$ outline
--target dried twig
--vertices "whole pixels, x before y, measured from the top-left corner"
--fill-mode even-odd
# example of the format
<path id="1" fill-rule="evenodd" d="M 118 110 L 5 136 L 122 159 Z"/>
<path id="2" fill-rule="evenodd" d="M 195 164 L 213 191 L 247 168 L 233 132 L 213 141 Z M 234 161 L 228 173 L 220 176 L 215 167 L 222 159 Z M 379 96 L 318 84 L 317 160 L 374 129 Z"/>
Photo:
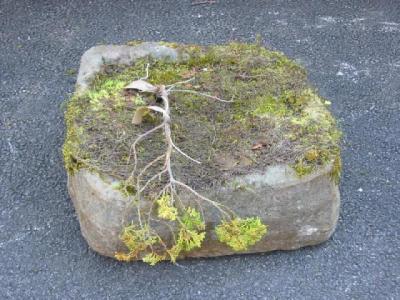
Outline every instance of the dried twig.
<path id="1" fill-rule="evenodd" d="M 194 77 L 193 77 L 189 79 L 184 81 L 177 82 L 173 84 L 165 86 L 167 87 L 167 91 L 168 93 L 176 86 L 182 84 L 188 83 L 194 80 L 196 78 Z"/>
<path id="2" fill-rule="evenodd" d="M 158 86 L 153 86 L 147 82 L 134 82 L 133 86 L 146 86 L 147 90 L 156 91 L 157 97 L 162 100 L 162 107 L 151 105 L 146 108 L 161 114 L 163 119 L 162 123 L 142 134 L 138 136 L 131 146 L 131 152 L 128 161 L 129 163 L 132 152 L 134 160 L 133 170 L 128 180 L 136 180 L 136 192 L 135 199 L 139 202 L 142 198 L 142 194 L 154 180 L 158 178 L 161 180 L 162 176 L 167 176 L 167 182 L 161 190 L 159 197 L 166 193 L 170 195 L 172 206 L 177 198 L 183 207 L 184 206 L 180 198 L 177 193 L 177 187 L 182 188 L 194 195 L 196 202 L 199 206 L 204 220 L 204 213 L 199 200 L 209 203 L 213 206 L 225 217 L 230 218 L 234 213 L 230 210 L 221 204 L 201 195 L 188 185 L 174 178 L 174 176 L 171 164 L 171 157 L 174 150 L 188 159 L 196 163 L 200 164 L 201 162 L 191 157 L 182 150 L 173 142 L 171 132 L 171 123 L 169 94 L 175 92 L 190 93 L 220 101 L 229 103 L 234 101 L 225 100 L 218 97 L 195 91 L 175 89 L 177 85 L 183 84 L 194 80 L 194 77 L 187 80 L 178 82 L 167 86 L 162 85 Z M 159 156 L 144 166 L 135 179 L 138 161 L 136 148 L 138 143 L 155 132 L 163 128 L 166 145 L 165 153 Z M 142 184 L 142 178 L 146 171 L 161 160 L 164 160 L 163 168 L 148 179 Z M 147 218 L 147 225 L 152 220 L 151 216 L 153 208 L 157 199 L 153 199 Z M 139 203 L 137 204 L 139 223 L 140 227 L 143 228 L 140 207 Z M 146 66 L 146 76 L 139 80 L 147 79 L 149 74 L 149 65 Z"/>
<path id="3" fill-rule="evenodd" d="M 198 95 L 213 99 L 221 102 L 230 103 L 235 102 L 232 100 L 225 100 L 215 96 L 204 93 L 191 90 L 187 90 L 173 89 L 172 92 L 176 92 L 189 93 Z"/>
<path id="4" fill-rule="evenodd" d="M 142 80 L 147 80 L 149 76 L 149 68 L 150 64 L 148 62 L 146 65 L 146 76 L 139 79 Z"/>

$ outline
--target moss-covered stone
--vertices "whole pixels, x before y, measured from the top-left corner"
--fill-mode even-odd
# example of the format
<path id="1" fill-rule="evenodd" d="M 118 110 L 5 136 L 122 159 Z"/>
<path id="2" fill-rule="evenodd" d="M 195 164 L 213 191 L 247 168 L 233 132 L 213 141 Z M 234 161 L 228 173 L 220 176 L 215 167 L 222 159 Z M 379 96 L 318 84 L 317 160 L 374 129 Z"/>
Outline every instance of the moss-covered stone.
<path id="1" fill-rule="evenodd" d="M 139 59 L 131 66 L 107 65 L 93 80 L 89 90 L 75 95 L 69 101 L 66 114 L 67 134 L 63 150 L 66 169 L 71 173 L 81 168 L 88 168 L 127 181 L 132 171 L 131 145 L 138 135 L 148 130 L 162 120 L 160 116 L 151 113 L 140 126 L 132 125 L 131 121 L 136 108 L 148 104 L 158 104 L 152 95 L 128 93 L 122 89 L 131 81 L 144 76 L 146 65 L 150 64 L 148 81 L 153 84 L 168 85 L 194 77 L 192 81 L 176 88 L 197 91 L 233 101 L 232 103 L 224 103 L 198 95 L 182 92 L 172 92 L 170 96 L 173 137 L 177 145 L 184 151 L 202 162 L 200 166 L 195 166 L 184 158 L 175 155 L 173 162 L 178 175 L 193 187 L 202 187 L 223 181 L 228 175 L 245 173 L 249 169 L 263 169 L 268 165 L 283 163 L 291 164 L 299 176 L 307 175 L 324 164 L 334 163 L 336 171 L 331 175 L 336 181 L 340 173 L 339 139 L 340 135 L 334 119 L 326 108 L 325 102 L 308 83 L 305 70 L 281 53 L 267 50 L 259 45 L 252 44 L 231 43 L 231 44 L 206 47 L 173 44 L 180 57 L 179 61 L 165 60 L 155 60 L 150 57 Z M 142 166 L 164 151 L 165 144 L 161 133 L 151 136 L 138 146 L 140 162 Z M 231 164 L 221 167 L 221 157 L 230 158 Z"/>

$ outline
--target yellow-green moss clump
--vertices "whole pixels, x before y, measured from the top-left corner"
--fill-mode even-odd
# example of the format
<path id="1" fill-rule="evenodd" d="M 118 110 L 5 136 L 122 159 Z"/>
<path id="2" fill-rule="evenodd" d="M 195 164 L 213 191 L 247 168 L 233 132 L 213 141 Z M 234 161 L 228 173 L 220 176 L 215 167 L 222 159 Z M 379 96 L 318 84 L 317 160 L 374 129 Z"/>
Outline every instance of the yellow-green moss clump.
<path id="1" fill-rule="evenodd" d="M 263 224 L 259 218 L 249 218 L 245 219 L 235 218 L 228 222 L 224 221 L 216 227 L 215 231 L 219 241 L 223 242 L 229 245 L 233 250 L 238 251 L 242 251 L 246 250 L 257 242 L 266 234 L 267 230 L 267 226 Z"/>
<path id="2" fill-rule="evenodd" d="M 135 109 L 146 104 L 157 103 L 153 95 L 126 94 L 122 88 L 130 82 L 144 76 L 146 63 L 150 63 L 149 83 L 167 85 L 193 77 L 193 81 L 177 88 L 199 91 L 233 101 L 233 103 L 223 103 L 198 95 L 180 92 L 172 93 L 170 97 L 173 135 L 176 142 L 182 150 L 202 161 L 201 166 L 194 166 L 191 162 L 179 157 L 173 158 L 177 173 L 194 187 L 203 187 L 225 179 L 231 174 L 245 173 L 249 169 L 262 169 L 271 164 L 287 163 L 293 166 L 299 176 L 303 176 L 328 163 L 334 163 L 333 179 L 337 182 L 340 172 L 339 133 L 334 119 L 326 108 L 326 103 L 307 82 L 306 71 L 281 53 L 270 51 L 256 44 L 231 43 L 227 45 L 206 47 L 172 44 L 181 57 L 178 61 L 162 60 L 156 61 L 150 57 L 141 59 L 131 66 L 107 65 L 94 79 L 89 90 L 75 95 L 69 100 L 66 114 L 67 134 L 63 150 L 66 168 L 71 174 L 82 167 L 108 174 L 123 180 L 127 179 L 132 170 L 132 160 L 130 156 L 130 147 L 137 135 L 151 128 L 162 120 L 159 115 L 149 114 L 141 126 L 133 126 L 131 122 Z M 143 165 L 165 149 L 161 132 L 149 138 L 140 145 L 138 154 Z M 227 166 L 220 164 L 220 157 L 229 157 L 233 162 Z"/>

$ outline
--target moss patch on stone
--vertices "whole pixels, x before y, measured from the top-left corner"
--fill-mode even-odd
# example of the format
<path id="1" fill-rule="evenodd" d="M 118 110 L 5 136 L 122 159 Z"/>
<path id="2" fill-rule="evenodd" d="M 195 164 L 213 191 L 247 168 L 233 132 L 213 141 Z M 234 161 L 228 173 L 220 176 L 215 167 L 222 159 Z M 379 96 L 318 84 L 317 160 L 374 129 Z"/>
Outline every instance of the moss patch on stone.
<path id="1" fill-rule="evenodd" d="M 149 114 L 141 125 L 135 126 L 131 121 L 136 108 L 145 105 L 158 105 L 153 95 L 127 93 L 123 89 L 129 82 L 144 76 L 146 64 L 150 64 L 148 81 L 153 84 L 171 84 L 194 77 L 194 81 L 175 88 L 198 91 L 233 101 L 233 103 L 224 103 L 195 94 L 174 91 L 170 94 L 173 137 L 177 145 L 188 154 L 201 161 L 202 165 L 195 165 L 179 155 L 173 157 L 174 172 L 192 187 L 206 187 L 225 180 L 231 175 L 246 174 L 249 170 L 262 169 L 269 165 L 287 163 L 293 166 L 299 176 L 303 176 L 328 163 L 334 163 L 335 169 L 332 176 L 336 181 L 340 173 L 339 139 L 340 133 L 332 116 L 326 108 L 326 103 L 307 82 L 306 70 L 279 52 L 270 51 L 259 45 L 251 44 L 232 43 L 230 44 L 206 47 L 172 44 L 179 54 L 178 61 L 158 60 L 148 57 L 138 60 L 131 66 L 106 65 L 92 82 L 89 90 L 75 95 L 69 100 L 66 115 L 67 134 L 63 150 L 66 169 L 71 173 L 81 168 L 86 168 L 113 176 L 122 180 L 128 179 L 132 171 L 131 145 L 138 135 L 152 128 L 161 121 L 161 115 Z M 139 168 L 164 152 L 165 146 L 161 132 L 144 140 L 138 147 Z"/>

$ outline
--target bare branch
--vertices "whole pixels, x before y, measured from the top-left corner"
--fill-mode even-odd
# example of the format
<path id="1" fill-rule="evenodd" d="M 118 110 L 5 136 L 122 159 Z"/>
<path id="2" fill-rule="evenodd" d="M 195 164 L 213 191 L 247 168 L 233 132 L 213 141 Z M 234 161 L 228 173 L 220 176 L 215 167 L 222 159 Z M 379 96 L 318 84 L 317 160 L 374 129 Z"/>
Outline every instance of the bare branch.
<path id="1" fill-rule="evenodd" d="M 139 173 L 137 177 L 138 179 L 145 173 L 147 169 L 154 165 L 155 163 L 159 161 L 166 156 L 164 155 L 166 154 L 163 154 L 159 156 L 155 159 L 149 163 L 144 167 L 143 168 L 140 173 Z"/>
<path id="2" fill-rule="evenodd" d="M 132 145 L 131 148 L 135 148 L 133 147 L 135 146 L 144 138 L 156 131 L 162 128 L 164 124 L 161 124 L 157 126 L 142 134 L 137 137 L 137 138 Z M 129 163 L 129 158 L 128 161 Z"/>
<path id="3" fill-rule="evenodd" d="M 174 144 L 171 136 L 170 119 L 170 114 L 168 93 L 164 86 L 159 86 L 159 92 L 162 99 L 164 108 L 157 106 L 148 106 L 147 108 L 163 114 L 163 122 L 159 125 L 139 136 L 132 145 L 131 149 L 133 149 L 134 159 L 135 160 L 134 167 L 131 177 L 134 177 L 135 172 L 137 165 L 137 157 L 136 146 L 141 140 L 155 131 L 163 127 L 164 129 L 165 139 L 167 144 L 167 148 L 165 154 L 161 155 L 144 167 L 144 168 L 136 179 L 137 187 L 137 198 L 140 199 L 142 193 L 152 181 L 166 173 L 168 173 L 169 183 L 164 187 L 164 191 L 169 187 L 171 190 L 171 194 L 175 193 L 175 184 L 185 188 L 197 197 L 211 204 L 219 210 L 224 215 L 229 216 L 229 214 L 224 210 L 222 205 L 197 193 L 194 189 L 183 183 L 174 179 L 174 178 L 171 166 L 171 157 L 173 149 L 193 162 L 200 164 L 201 162 L 191 157 Z M 164 168 L 159 172 L 146 181 L 147 182 L 140 188 L 140 181 L 141 177 L 148 168 L 156 162 L 162 159 L 165 156 L 165 161 Z M 220 101 L 225 102 L 233 102 L 231 101 L 224 100 L 217 97 L 202 93 L 188 90 L 171 90 L 173 91 L 193 93 Z M 179 82 L 171 86 L 181 83 Z"/>
<path id="4" fill-rule="evenodd" d="M 148 131 L 143 134 L 139 135 L 132 145 L 131 147 L 130 154 L 128 158 L 128 164 L 130 161 L 131 156 L 132 150 L 134 154 L 135 164 L 136 167 L 137 161 L 136 145 L 141 141 L 141 140 L 154 132 L 160 129 L 165 125 L 163 124 L 161 124 L 157 126 Z M 135 166 L 133 171 L 131 177 L 134 173 L 136 168 Z"/>
<path id="5" fill-rule="evenodd" d="M 187 154 L 184 152 L 179 148 L 172 142 L 172 145 L 174 149 L 187 158 L 192 161 L 198 164 L 201 164 L 201 162 L 191 157 Z"/>
<path id="6" fill-rule="evenodd" d="M 230 103 L 235 102 L 232 100 L 225 100 L 218 97 L 214 96 L 204 93 L 191 90 L 184 90 L 176 89 L 172 89 L 171 92 L 176 92 L 189 93 L 198 95 L 213 99 L 221 102 Z"/>
<path id="7" fill-rule="evenodd" d="M 163 170 L 154 175 L 148 180 L 146 182 L 144 186 L 138 191 L 139 195 L 140 197 L 140 195 L 147 187 L 150 183 L 168 171 L 164 169 Z"/>
<path id="8" fill-rule="evenodd" d="M 221 213 L 229 217 L 230 217 L 229 214 L 222 209 L 223 205 L 219 204 L 219 203 L 207 198 L 203 196 L 187 185 L 179 181 L 174 180 L 174 183 L 183 187 L 190 191 L 193 194 L 199 198 L 207 202 L 208 202 L 218 209 Z"/>
<path id="9" fill-rule="evenodd" d="M 194 77 L 191 78 L 187 80 L 174 83 L 174 84 L 169 85 L 165 86 L 168 87 L 167 90 L 168 93 L 176 86 L 178 85 L 187 83 L 192 81 L 196 78 Z"/>

